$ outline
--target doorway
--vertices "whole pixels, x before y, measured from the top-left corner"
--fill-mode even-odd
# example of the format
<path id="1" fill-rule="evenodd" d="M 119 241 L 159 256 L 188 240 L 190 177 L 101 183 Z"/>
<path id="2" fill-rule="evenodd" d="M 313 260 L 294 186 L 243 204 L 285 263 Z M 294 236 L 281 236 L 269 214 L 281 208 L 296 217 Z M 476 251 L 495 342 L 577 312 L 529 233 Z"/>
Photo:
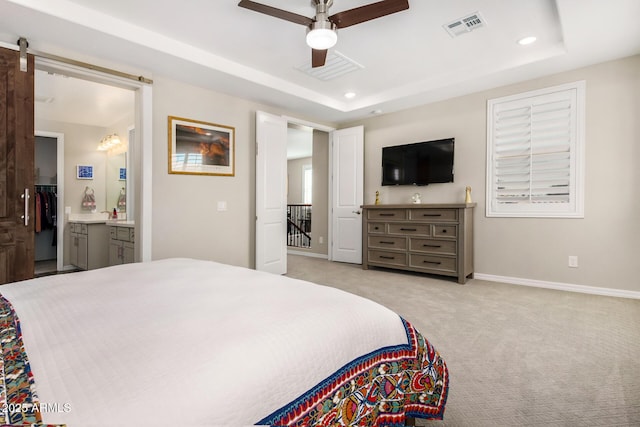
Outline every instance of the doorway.
<path id="1" fill-rule="evenodd" d="M 364 130 L 362 126 L 337 130 L 321 125 L 319 130 L 313 123 L 303 122 L 283 116 L 256 111 L 256 235 L 255 239 L 256 269 L 277 274 L 285 274 L 287 270 L 287 247 L 286 243 L 287 221 L 286 209 L 287 205 L 286 177 L 287 165 L 287 125 L 293 123 L 308 126 L 328 134 L 329 163 L 327 170 L 329 174 L 329 209 L 328 256 L 329 260 L 360 264 L 362 260 L 362 225 L 360 208 L 363 202 L 363 164 Z"/>
<path id="2" fill-rule="evenodd" d="M 324 258 L 328 259 L 328 244 L 329 156 L 329 133 L 312 127 L 288 122 L 287 159 L 287 245 L 289 254 L 294 254 Z"/>
<path id="3" fill-rule="evenodd" d="M 35 131 L 35 159 L 34 164 L 35 170 L 34 179 L 35 187 L 34 191 L 35 215 L 34 221 L 35 233 L 34 243 L 35 277 L 52 274 L 64 269 L 63 257 L 64 253 L 63 239 L 64 233 L 64 227 L 59 227 L 59 221 L 64 215 L 64 180 L 58 171 L 64 171 L 64 135 L 60 133 Z"/>
<path id="4" fill-rule="evenodd" d="M 36 221 L 35 246 L 35 276 L 71 270 L 69 220 L 106 220 L 115 207 L 122 218 L 132 213 L 125 202 L 117 203 L 121 194 L 130 194 L 126 175 L 131 173 L 127 160 L 136 117 L 135 92 L 131 89 L 92 80 L 82 76 L 38 66 L 36 61 L 35 82 L 35 109 L 36 148 L 34 204 L 41 199 L 40 207 L 50 206 L 51 214 L 43 208 L 39 229 Z M 96 194 L 96 204 L 89 209 L 83 209 L 82 197 L 87 187 Z M 117 136 L 121 145 L 100 152 L 99 144 L 107 138 Z M 76 173 L 79 166 L 90 166 L 93 173 L 90 179 L 83 179 Z"/>

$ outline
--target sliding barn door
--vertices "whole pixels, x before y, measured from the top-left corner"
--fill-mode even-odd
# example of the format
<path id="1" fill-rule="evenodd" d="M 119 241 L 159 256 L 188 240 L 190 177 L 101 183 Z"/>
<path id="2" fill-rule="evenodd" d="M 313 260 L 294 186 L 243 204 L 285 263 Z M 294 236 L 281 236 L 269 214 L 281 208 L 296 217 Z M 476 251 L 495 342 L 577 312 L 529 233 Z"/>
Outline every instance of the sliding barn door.
<path id="1" fill-rule="evenodd" d="M 32 224 L 34 213 L 33 193 L 34 189 L 34 58 L 30 54 L 28 58 L 27 71 L 20 71 L 19 56 L 17 51 L 0 48 L 0 284 L 32 278 L 34 273 L 34 228 Z"/>

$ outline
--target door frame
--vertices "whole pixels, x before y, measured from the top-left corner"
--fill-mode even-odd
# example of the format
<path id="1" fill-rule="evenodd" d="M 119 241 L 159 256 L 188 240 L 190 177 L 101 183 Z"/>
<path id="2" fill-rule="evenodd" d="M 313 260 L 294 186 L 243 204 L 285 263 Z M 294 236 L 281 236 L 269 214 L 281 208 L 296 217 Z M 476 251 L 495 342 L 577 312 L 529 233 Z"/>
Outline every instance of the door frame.
<path id="1" fill-rule="evenodd" d="M 329 146 L 328 155 L 328 175 L 329 179 L 327 207 L 328 214 L 327 248 L 327 259 L 332 262 L 333 258 L 333 232 L 332 228 L 333 218 L 332 212 L 333 194 L 332 183 L 333 185 L 333 132 L 337 128 L 289 116 L 282 116 L 288 123 L 310 127 L 316 130 L 326 132 L 328 133 L 328 142 Z"/>
<path id="2" fill-rule="evenodd" d="M 133 200 L 132 207 L 135 224 L 136 241 L 135 262 L 145 262 L 151 260 L 152 242 L 152 158 L 152 129 L 153 125 L 152 92 L 152 86 L 142 81 L 136 81 L 77 65 L 73 65 L 47 58 L 35 56 L 35 69 L 64 74 L 68 76 L 135 91 L 135 140 L 129 147 L 128 165 L 131 169 L 128 173 L 127 179 L 131 181 L 126 195 Z"/>
<path id="3" fill-rule="evenodd" d="M 56 250 L 56 268 L 58 272 L 74 268 L 70 266 L 64 267 L 64 220 L 65 216 L 64 201 L 64 133 L 42 131 L 36 129 L 34 133 L 36 137 L 44 137 L 56 139 L 57 162 L 56 169 L 58 178 L 56 183 L 57 199 L 56 219 L 57 223 L 56 231 L 57 235 Z"/>

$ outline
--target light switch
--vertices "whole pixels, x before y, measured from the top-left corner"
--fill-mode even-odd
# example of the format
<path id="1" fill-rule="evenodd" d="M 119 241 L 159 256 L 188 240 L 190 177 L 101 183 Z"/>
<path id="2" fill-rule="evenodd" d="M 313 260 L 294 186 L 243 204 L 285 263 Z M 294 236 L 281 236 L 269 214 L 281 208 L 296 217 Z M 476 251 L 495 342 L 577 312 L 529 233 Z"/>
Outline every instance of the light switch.
<path id="1" fill-rule="evenodd" d="M 227 202 L 225 201 L 218 201 L 217 204 L 217 210 L 220 211 L 227 211 Z"/>

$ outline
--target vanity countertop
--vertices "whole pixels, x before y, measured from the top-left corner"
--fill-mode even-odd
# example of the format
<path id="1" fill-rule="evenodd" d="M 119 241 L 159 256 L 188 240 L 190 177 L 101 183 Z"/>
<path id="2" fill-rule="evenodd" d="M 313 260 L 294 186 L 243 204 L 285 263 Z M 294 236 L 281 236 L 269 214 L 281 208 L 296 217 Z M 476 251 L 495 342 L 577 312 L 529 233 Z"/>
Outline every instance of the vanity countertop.
<path id="1" fill-rule="evenodd" d="M 103 224 L 107 221 L 108 217 L 108 213 L 101 212 L 103 213 L 88 213 L 74 214 L 70 214 L 67 221 L 70 223 L 93 224 Z"/>
<path id="2" fill-rule="evenodd" d="M 127 227 L 131 228 L 135 227 L 135 221 L 119 220 L 115 220 L 111 219 L 106 221 L 106 225 L 109 226 Z"/>
<path id="3" fill-rule="evenodd" d="M 74 219 L 67 221 L 70 223 L 90 224 L 103 224 L 107 222 L 107 220 L 103 219 L 97 219 L 93 218 L 95 219 Z"/>

